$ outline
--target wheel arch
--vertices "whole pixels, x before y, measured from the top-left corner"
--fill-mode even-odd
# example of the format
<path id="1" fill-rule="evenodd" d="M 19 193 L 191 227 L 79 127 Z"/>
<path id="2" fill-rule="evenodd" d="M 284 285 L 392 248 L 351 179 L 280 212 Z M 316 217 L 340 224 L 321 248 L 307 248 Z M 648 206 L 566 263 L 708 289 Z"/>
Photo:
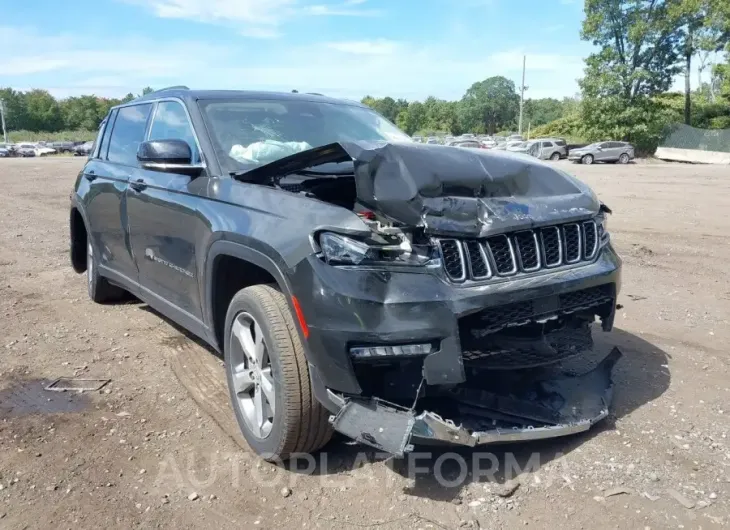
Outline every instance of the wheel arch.
<path id="1" fill-rule="evenodd" d="M 74 271 L 80 274 L 86 271 L 87 267 L 87 247 L 88 233 L 86 220 L 80 208 L 73 204 L 69 214 L 70 256 L 71 264 Z"/>
<path id="2" fill-rule="evenodd" d="M 210 341 L 217 350 L 223 352 L 223 336 L 227 309 L 233 296 L 242 288 L 258 284 L 275 283 L 285 296 L 293 314 L 291 287 L 281 267 L 274 259 L 263 252 L 234 241 L 218 240 L 211 245 L 207 253 L 204 271 L 204 315 L 210 331 Z M 300 336 L 303 331 L 299 328 Z M 301 342 L 305 342 L 303 335 Z"/>

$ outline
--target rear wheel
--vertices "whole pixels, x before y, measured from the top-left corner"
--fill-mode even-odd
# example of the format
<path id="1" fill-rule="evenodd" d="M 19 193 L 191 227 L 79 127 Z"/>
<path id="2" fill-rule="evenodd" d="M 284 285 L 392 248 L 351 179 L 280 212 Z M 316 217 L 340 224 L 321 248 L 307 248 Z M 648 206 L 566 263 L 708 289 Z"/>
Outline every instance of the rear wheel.
<path id="1" fill-rule="evenodd" d="M 105 303 L 121 299 L 125 294 L 124 290 L 112 284 L 99 273 L 98 260 L 94 252 L 93 246 L 90 240 L 87 240 L 87 285 L 89 297 L 96 303 Z"/>
<path id="2" fill-rule="evenodd" d="M 591 165 L 594 161 L 594 159 L 593 155 L 587 154 L 589 155 L 584 155 L 581 160 L 583 164 Z"/>
<path id="3" fill-rule="evenodd" d="M 263 458 L 270 461 L 285 460 L 295 453 L 310 453 L 324 446 L 333 435 L 328 420 L 329 412 L 315 399 L 311 388 L 308 365 L 295 323 L 285 297 L 280 291 L 269 285 L 258 285 L 243 289 L 234 296 L 227 311 L 224 341 L 224 354 L 230 395 L 237 421 L 244 437 L 252 449 Z"/>
<path id="4" fill-rule="evenodd" d="M 554 161 L 558 161 L 560 159 L 560 155 L 557 151 L 550 156 L 550 160 Z"/>
<path id="5" fill-rule="evenodd" d="M 628 154 L 624 153 L 622 154 L 621 154 L 618 160 L 619 163 L 624 164 L 628 164 L 629 160 L 629 158 Z"/>

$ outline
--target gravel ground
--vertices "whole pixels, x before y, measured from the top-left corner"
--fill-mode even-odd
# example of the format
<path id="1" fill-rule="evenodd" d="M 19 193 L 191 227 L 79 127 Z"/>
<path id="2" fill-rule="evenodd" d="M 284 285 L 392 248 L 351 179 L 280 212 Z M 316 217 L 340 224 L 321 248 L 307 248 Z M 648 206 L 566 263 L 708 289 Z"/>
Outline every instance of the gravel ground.
<path id="1" fill-rule="evenodd" d="M 629 165 L 560 166 L 588 182 L 614 211 L 609 227 L 624 261 L 624 283 L 614 332 L 595 332 L 599 349 L 619 345 L 625 355 L 615 369 L 615 398 L 611 418 L 585 434 L 546 442 L 500 446 L 491 452 L 445 451 L 394 461 L 337 438 L 312 462 L 301 461 L 299 472 L 262 463 L 250 455 L 235 432 L 222 384 L 219 359 L 140 302 L 100 307 L 87 300 L 85 277 L 74 274 L 68 262 L 68 198 L 82 159 L 0 159 L 0 185 L 4 198 L 0 216 L 0 476 L 0 528 L 369 528 L 547 527 L 592 528 L 717 528 L 730 525 L 730 403 L 727 344 L 730 338 L 730 287 L 725 270 L 730 258 L 730 171 L 727 167 L 644 163 Z M 44 384 L 61 376 L 112 379 L 102 390 L 73 395 L 43 391 Z"/>

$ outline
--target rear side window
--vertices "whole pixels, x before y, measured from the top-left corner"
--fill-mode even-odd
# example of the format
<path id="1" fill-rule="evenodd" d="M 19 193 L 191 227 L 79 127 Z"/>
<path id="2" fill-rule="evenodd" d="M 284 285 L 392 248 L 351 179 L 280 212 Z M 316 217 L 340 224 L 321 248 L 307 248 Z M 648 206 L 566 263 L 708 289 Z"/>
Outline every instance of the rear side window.
<path id="1" fill-rule="evenodd" d="M 109 144 L 109 140 L 117 113 L 116 109 L 111 112 L 102 125 L 99 131 L 103 131 L 103 136 L 99 144 L 99 138 L 96 139 L 97 145 L 94 151 L 94 158 L 106 159 Z"/>
<path id="2" fill-rule="evenodd" d="M 178 139 L 186 141 L 190 147 L 192 152 L 192 161 L 194 165 L 200 162 L 200 157 L 192 126 L 184 109 L 181 103 L 174 101 L 166 101 L 158 103 L 150 129 L 149 140 Z"/>
<path id="3" fill-rule="evenodd" d="M 152 105 L 150 104 L 145 104 L 141 105 L 135 105 L 119 109 L 112 131 L 108 151 L 108 161 L 132 166 L 137 164 L 136 154 L 140 143 L 144 141 L 148 119 Z"/>
<path id="4" fill-rule="evenodd" d="M 555 142 L 556 145 L 562 147 L 566 145 L 566 142 L 561 140 L 559 140 Z"/>
<path id="5" fill-rule="evenodd" d="M 552 147 L 554 145 L 550 142 L 542 142 L 542 147 L 544 148 L 548 147 Z"/>

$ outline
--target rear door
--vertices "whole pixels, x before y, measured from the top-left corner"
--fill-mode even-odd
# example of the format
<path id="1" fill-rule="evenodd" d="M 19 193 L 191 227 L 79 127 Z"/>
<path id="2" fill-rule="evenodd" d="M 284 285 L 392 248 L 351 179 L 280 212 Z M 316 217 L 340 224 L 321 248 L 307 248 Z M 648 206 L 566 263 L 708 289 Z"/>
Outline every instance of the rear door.
<path id="1" fill-rule="evenodd" d="M 548 141 L 542 141 L 541 144 L 540 156 L 538 157 L 541 159 L 548 159 L 551 155 L 553 151 L 554 147 L 552 142 Z"/>
<path id="2" fill-rule="evenodd" d="M 201 199 L 195 190 L 205 186 L 207 179 L 205 174 L 194 179 L 184 174 L 148 170 L 140 168 L 127 193 L 131 247 L 138 267 L 141 287 L 158 301 L 158 310 L 188 327 L 200 325 L 202 318 L 198 280 L 198 266 L 196 262 L 196 241 L 200 235 L 206 233 L 208 229 L 196 209 Z M 156 105 L 147 136 L 147 140 L 180 139 L 186 141 L 191 148 L 194 164 L 201 164 L 200 148 L 186 109 L 179 100 L 161 100 Z"/>
<path id="3" fill-rule="evenodd" d="M 595 153 L 595 157 L 594 157 L 596 161 L 609 161 L 611 158 L 611 151 L 610 142 L 604 142 L 598 145 L 599 149 L 597 149 Z"/>
<path id="4" fill-rule="evenodd" d="M 82 201 L 89 225 L 89 229 L 94 250 L 100 267 L 106 276 L 133 283 L 137 282 L 137 268 L 131 255 L 126 228 L 126 220 L 127 216 L 125 195 L 129 181 L 135 170 L 127 157 L 120 156 L 123 148 L 134 149 L 130 144 L 143 138 L 152 104 L 130 106 L 113 110 L 106 122 L 101 140 L 97 142 L 84 169 L 83 180 L 89 184 L 83 195 Z"/>

